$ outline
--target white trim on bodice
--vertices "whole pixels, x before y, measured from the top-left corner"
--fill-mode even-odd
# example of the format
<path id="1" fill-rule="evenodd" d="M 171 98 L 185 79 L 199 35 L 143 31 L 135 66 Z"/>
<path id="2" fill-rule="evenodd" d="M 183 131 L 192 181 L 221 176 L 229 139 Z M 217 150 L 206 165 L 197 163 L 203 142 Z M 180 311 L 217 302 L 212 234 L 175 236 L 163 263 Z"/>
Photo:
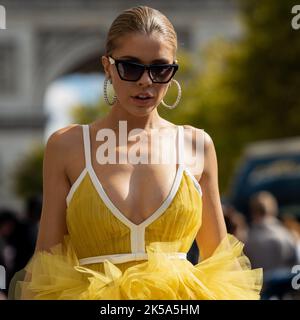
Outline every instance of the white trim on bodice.
<path id="1" fill-rule="evenodd" d="M 123 223 L 130 229 L 131 239 L 131 253 L 127 254 L 111 255 L 108 256 L 116 261 L 123 261 L 127 259 L 134 260 L 138 259 L 143 260 L 148 255 L 145 251 L 145 228 L 148 226 L 162 215 L 170 205 L 175 197 L 180 185 L 184 171 L 190 176 L 201 196 L 202 196 L 201 186 L 189 170 L 184 164 L 184 130 L 183 126 L 177 126 L 177 155 L 178 167 L 170 192 L 159 208 L 154 211 L 149 217 L 139 224 L 134 223 L 126 217 L 110 199 L 104 189 L 93 168 L 91 160 L 91 148 L 89 126 L 83 124 L 84 155 L 85 153 L 85 167 L 72 186 L 66 198 L 67 206 L 69 206 L 71 200 L 76 190 L 87 173 L 88 173 L 95 188 L 99 196 L 115 217 Z M 85 264 L 92 263 L 86 261 L 101 261 L 107 256 L 99 256 L 95 257 L 91 257 L 79 260 Z"/>

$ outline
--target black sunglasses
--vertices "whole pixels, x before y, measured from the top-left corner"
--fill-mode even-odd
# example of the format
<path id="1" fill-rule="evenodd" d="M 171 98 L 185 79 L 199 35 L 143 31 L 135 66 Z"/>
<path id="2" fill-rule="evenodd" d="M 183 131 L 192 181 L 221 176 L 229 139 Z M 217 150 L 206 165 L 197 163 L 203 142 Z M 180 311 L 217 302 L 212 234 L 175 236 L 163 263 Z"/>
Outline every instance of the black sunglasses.
<path id="1" fill-rule="evenodd" d="M 138 63 L 125 60 L 114 59 L 109 56 L 109 60 L 111 64 L 115 64 L 120 78 L 126 81 L 138 81 L 142 76 L 145 70 L 147 70 L 150 78 L 153 83 L 168 83 L 172 78 L 175 74 L 179 67 L 177 63 L 169 64 L 154 64 L 146 65 Z"/>

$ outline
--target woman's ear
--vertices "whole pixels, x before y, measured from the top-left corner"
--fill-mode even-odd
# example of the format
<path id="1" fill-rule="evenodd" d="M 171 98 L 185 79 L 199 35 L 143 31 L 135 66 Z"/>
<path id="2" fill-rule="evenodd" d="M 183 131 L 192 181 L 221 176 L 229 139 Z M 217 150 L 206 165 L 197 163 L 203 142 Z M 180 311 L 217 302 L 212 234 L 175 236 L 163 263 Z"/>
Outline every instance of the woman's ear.
<path id="1" fill-rule="evenodd" d="M 101 58 L 103 67 L 104 69 L 105 74 L 107 78 L 110 78 L 109 67 L 110 64 L 107 57 L 106 56 L 102 56 Z"/>

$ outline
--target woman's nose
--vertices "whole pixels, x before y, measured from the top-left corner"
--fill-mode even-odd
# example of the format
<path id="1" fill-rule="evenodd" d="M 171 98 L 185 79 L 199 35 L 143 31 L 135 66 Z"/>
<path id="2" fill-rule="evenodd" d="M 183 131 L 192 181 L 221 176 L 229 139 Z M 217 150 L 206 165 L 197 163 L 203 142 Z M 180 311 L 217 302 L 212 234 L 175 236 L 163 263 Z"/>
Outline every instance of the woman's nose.
<path id="1" fill-rule="evenodd" d="M 152 81 L 150 77 L 149 72 L 148 70 L 144 70 L 144 71 L 141 77 L 138 81 L 138 85 L 147 85 L 152 84 Z"/>

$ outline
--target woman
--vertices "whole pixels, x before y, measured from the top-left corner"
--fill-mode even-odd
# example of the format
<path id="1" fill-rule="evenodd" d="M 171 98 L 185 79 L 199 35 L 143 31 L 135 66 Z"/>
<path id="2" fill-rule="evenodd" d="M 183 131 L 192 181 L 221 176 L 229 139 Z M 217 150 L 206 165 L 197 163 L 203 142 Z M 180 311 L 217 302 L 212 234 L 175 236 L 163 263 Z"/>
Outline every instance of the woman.
<path id="1" fill-rule="evenodd" d="M 23 299 L 239 299 L 259 299 L 262 278 L 260 269 L 251 270 L 247 257 L 242 253 L 243 244 L 227 233 L 222 212 L 218 188 L 216 152 L 210 136 L 202 130 L 188 126 L 177 126 L 160 117 L 157 110 L 159 104 L 172 108 L 178 104 L 181 94 L 180 85 L 173 79 L 178 67 L 176 60 L 177 38 L 172 24 L 161 12 L 145 6 L 139 6 L 125 11 L 114 20 L 108 33 L 105 54 L 102 58 L 106 79 L 104 85 L 104 96 L 111 109 L 107 116 L 88 125 L 71 125 L 52 134 L 47 143 L 44 162 L 44 193 L 42 213 L 36 251 L 26 269 L 27 273 L 25 281 L 19 283 Z M 143 130 L 140 137 L 154 141 L 162 131 L 162 140 L 176 150 L 176 166 L 159 164 L 101 163 L 104 156 L 99 141 L 104 129 L 118 137 L 114 150 L 119 156 L 124 154 L 121 141 L 124 134 L 139 128 Z M 186 164 L 192 153 L 188 154 L 184 145 L 190 143 L 196 148 L 202 148 L 198 137 L 205 147 L 198 159 L 198 165 L 190 167 Z M 201 254 L 201 260 L 195 267 L 185 257 L 195 237 Z M 178 86 L 178 96 L 174 105 L 169 106 L 162 100 L 172 82 Z M 175 139 L 167 140 L 169 132 L 176 133 Z M 150 140 L 140 147 L 143 155 Z M 113 98 L 108 94 L 112 84 L 115 94 Z M 136 146 L 132 141 L 126 141 L 125 147 Z M 148 156 L 158 152 L 158 148 L 152 148 Z M 193 133 L 190 138 L 185 133 L 189 130 Z"/>

